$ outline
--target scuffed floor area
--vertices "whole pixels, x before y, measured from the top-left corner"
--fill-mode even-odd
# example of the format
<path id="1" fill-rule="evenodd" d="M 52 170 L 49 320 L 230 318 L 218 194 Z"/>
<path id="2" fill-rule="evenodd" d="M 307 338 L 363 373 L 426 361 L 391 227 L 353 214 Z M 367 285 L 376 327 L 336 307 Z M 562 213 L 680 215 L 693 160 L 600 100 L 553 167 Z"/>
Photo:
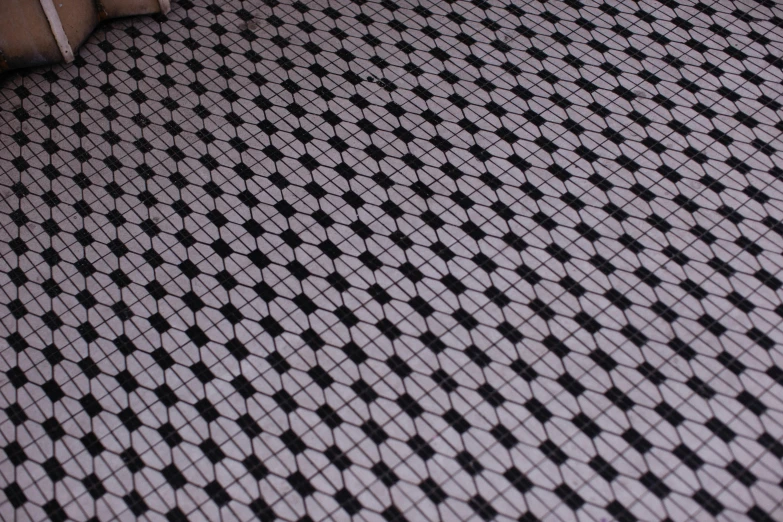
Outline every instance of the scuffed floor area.
<path id="1" fill-rule="evenodd" d="M 9 521 L 312 521 L 323 520 L 646 521 L 783 520 L 783 83 L 783 10 L 772 1 L 694 1 L 498 0 L 261 0 L 178 1 L 170 15 L 117 21 L 96 31 L 74 63 L 0 78 L 0 518 Z"/>

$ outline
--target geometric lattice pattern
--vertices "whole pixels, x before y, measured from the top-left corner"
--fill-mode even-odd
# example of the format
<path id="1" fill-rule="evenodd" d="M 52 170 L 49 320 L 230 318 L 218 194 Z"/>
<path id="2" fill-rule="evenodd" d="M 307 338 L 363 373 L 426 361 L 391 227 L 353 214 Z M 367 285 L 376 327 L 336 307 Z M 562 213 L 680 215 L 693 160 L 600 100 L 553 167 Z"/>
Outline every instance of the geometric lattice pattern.
<path id="1" fill-rule="evenodd" d="M 697 2 L 690 0 L 264 0 L 179 0 L 169 15 L 116 21 L 93 34 L 74 64 L 20 72 L 0 78 L 0 519 L 27 521 L 265 521 L 368 520 L 595 521 L 782 520 L 783 514 L 783 16 L 774 0 Z"/>

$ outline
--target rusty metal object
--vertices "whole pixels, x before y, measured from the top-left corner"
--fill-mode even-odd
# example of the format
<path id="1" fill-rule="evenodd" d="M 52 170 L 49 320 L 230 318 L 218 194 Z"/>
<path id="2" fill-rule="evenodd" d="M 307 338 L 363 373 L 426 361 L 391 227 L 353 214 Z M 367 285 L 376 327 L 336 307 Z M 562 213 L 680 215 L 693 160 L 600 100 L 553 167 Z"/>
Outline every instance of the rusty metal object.
<path id="1" fill-rule="evenodd" d="M 102 21 L 108 18 L 108 14 L 101 0 L 94 0 L 95 2 L 95 6 L 100 20 Z"/>
<path id="2" fill-rule="evenodd" d="M 89 36 L 101 20 L 142 14 L 167 13 L 170 9 L 170 0 L 2 0 L 2 16 L 0 16 L 0 71 L 63 61 L 68 62 L 74 60 L 74 53 Z"/>

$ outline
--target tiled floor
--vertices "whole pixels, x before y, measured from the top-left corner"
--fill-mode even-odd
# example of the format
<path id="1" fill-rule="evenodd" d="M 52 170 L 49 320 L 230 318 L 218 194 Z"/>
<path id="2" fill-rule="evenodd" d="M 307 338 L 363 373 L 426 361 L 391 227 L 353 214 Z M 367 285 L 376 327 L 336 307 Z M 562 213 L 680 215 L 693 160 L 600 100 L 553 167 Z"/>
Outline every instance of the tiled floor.
<path id="1" fill-rule="evenodd" d="M 73 64 L 0 77 L 0 447 L 0 520 L 41 521 L 410 520 L 783 521 L 783 25 L 783 10 L 771 0 L 740 1 L 456 0 L 180 0 L 169 15 L 118 21 L 97 31 Z"/>

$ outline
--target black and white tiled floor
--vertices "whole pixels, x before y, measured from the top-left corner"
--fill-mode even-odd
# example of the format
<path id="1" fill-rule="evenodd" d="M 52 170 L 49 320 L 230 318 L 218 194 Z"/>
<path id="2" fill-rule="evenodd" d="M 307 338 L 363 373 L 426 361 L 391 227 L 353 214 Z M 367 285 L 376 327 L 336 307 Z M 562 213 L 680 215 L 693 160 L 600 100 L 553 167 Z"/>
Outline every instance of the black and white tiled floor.
<path id="1" fill-rule="evenodd" d="M 783 521 L 783 9 L 775 1 L 597 0 L 180 0 L 168 16 L 120 20 L 98 29 L 74 63 L 0 77 L 0 519 L 24 521 L 476 520 L 519 521 Z"/>

